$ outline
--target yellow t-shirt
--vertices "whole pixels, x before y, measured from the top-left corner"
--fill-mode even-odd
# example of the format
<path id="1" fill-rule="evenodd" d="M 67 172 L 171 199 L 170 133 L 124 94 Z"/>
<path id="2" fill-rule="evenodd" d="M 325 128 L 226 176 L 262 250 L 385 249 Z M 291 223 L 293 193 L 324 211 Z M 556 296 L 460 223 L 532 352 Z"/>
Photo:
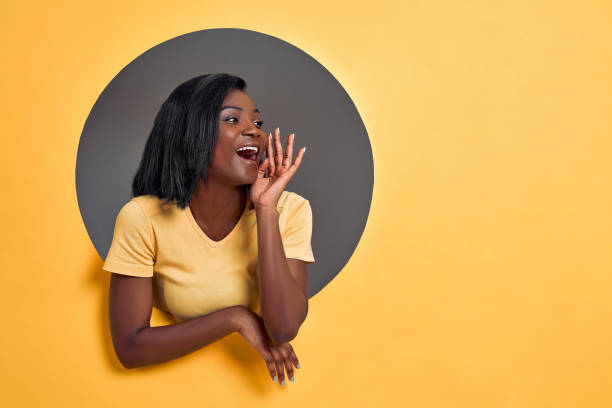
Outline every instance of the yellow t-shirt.
<path id="1" fill-rule="evenodd" d="M 256 213 L 248 193 L 247 202 L 240 219 L 232 231 L 220 241 L 214 241 L 205 234 L 195 220 L 189 206 L 182 210 L 174 204 L 162 205 L 163 200 L 151 195 L 134 197 L 122 207 L 117 216 L 112 243 L 102 269 L 119 274 L 143 277 L 153 277 L 154 306 L 169 313 L 179 320 L 185 320 L 234 305 L 243 305 L 256 312 L 260 311 L 257 265 L 258 254 L 257 247 Z M 315 262 L 311 246 L 312 222 L 312 211 L 308 200 L 293 192 L 283 191 L 278 201 L 279 227 L 286 257 L 304 260 L 308 263 Z"/>

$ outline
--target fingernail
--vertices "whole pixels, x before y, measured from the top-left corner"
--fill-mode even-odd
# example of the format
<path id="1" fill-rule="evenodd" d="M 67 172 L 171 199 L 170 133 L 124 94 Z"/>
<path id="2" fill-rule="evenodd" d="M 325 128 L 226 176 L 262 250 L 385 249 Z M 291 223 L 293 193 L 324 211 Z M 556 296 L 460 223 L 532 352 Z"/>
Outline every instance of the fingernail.
<path id="1" fill-rule="evenodd" d="M 294 378 L 293 375 L 290 379 L 291 382 L 294 382 Z"/>
<path id="2" fill-rule="evenodd" d="M 277 133 L 280 133 L 280 130 L 278 126 L 276 129 Z"/>
<path id="3" fill-rule="evenodd" d="M 285 382 L 283 379 L 281 385 L 284 386 L 285 386 Z"/>
<path id="4" fill-rule="evenodd" d="M 276 374 L 274 377 L 274 381 L 275 383 L 278 382 Z"/>
<path id="5" fill-rule="evenodd" d="M 299 363 L 298 362 L 297 368 L 300 369 L 301 367 Z"/>
<path id="6" fill-rule="evenodd" d="M 304 147 L 304 154 L 306 150 L 306 147 Z"/>

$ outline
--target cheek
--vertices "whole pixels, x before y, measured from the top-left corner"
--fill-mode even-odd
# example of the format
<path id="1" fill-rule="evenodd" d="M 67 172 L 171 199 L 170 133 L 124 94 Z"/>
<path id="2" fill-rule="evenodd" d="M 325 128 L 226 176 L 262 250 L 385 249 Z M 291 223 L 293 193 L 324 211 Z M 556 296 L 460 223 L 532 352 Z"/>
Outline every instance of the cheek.
<path id="1" fill-rule="evenodd" d="M 209 166 L 211 168 L 219 171 L 220 172 L 228 171 L 233 164 L 234 156 L 235 155 L 234 151 L 230 150 L 215 149 L 213 153 L 211 162 Z"/>
<path id="2" fill-rule="evenodd" d="M 217 166 L 223 163 L 224 159 L 224 156 L 220 149 L 215 149 L 213 153 L 212 158 L 211 164 L 213 165 L 217 165 Z"/>
<path id="3" fill-rule="evenodd" d="M 218 168 L 228 164 L 233 158 L 234 153 L 233 149 L 232 136 L 223 131 L 223 127 L 221 124 L 221 128 L 219 131 L 219 135 L 216 141 L 213 152 L 211 162 L 211 166 L 214 166 Z"/>

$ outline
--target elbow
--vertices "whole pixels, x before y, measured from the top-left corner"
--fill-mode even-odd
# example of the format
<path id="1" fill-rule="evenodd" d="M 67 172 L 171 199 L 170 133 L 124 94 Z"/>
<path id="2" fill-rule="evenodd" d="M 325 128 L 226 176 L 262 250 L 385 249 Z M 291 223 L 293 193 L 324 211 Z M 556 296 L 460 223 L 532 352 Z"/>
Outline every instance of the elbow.
<path id="1" fill-rule="evenodd" d="M 132 365 L 123 360 L 120 360 L 120 361 L 122 365 L 125 369 L 130 370 L 137 367 L 134 365 Z"/>
<path id="2" fill-rule="evenodd" d="M 127 341 L 122 344 L 115 345 L 115 353 L 119 361 L 124 368 L 130 370 L 138 367 L 142 365 L 138 360 L 135 352 L 135 348 L 131 345 L 129 341 Z"/>
<path id="3" fill-rule="evenodd" d="M 119 348 L 115 347 L 115 353 L 119 361 L 124 368 L 129 370 L 130 369 L 136 368 L 137 366 L 133 360 L 129 352 L 126 348 Z"/>
<path id="4" fill-rule="evenodd" d="M 120 359 L 120 361 L 122 365 L 125 369 L 130 370 L 139 367 L 139 365 L 135 363 L 128 359 Z"/>
<path id="5" fill-rule="evenodd" d="M 278 330 L 273 333 L 270 333 L 270 336 L 273 341 L 279 344 L 281 343 L 285 343 L 291 341 L 296 337 L 298 333 L 298 329 L 296 327 L 295 329 L 291 328 L 285 328 L 282 330 Z"/>
<path id="6" fill-rule="evenodd" d="M 299 322 L 294 325 L 290 324 L 281 326 L 283 327 L 272 328 L 268 329 L 267 323 L 266 325 L 267 331 L 270 338 L 272 340 L 276 343 L 285 343 L 291 341 L 297 337 L 301 323 L 304 321 L 305 317 Z"/>
<path id="7" fill-rule="evenodd" d="M 119 361 L 124 368 L 128 370 L 147 365 L 145 355 L 142 351 L 142 346 L 138 341 L 138 334 L 144 329 L 139 329 L 133 335 L 122 338 L 117 338 L 113 337 L 113 343 L 116 356 Z"/>
<path id="8" fill-rule="evenodd" d="M 300 327 L 304 320 L 307 314 L 308 306 L 306 302 L 306 309 L 304 313 L 304 317 L 298 321 L 292 323 L 287 321 L 282 322 L 285 324 L 280 324 L 272 325 L 269 320 L 264 317 L 263 318 L 266 331 L 270 339 L 277 344 L 284 343 L 291 341 L 296 338 Z"/>

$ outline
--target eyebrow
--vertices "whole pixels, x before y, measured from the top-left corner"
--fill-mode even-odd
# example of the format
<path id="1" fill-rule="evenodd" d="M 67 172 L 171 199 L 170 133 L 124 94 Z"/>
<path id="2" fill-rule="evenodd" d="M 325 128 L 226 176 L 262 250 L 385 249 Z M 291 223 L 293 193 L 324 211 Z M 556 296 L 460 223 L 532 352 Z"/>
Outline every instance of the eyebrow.
<path id="1" fill-rule="evenodd" d="M 244 110 L 241 107 L 229 105 L 228 106 L 224 106 L 220 109 L 223 110 L 227 109 L 231 109 Z M 261 113 L 260 112 L 256 107 L 253 111 L 253 112 L 257 113 Z"/>

